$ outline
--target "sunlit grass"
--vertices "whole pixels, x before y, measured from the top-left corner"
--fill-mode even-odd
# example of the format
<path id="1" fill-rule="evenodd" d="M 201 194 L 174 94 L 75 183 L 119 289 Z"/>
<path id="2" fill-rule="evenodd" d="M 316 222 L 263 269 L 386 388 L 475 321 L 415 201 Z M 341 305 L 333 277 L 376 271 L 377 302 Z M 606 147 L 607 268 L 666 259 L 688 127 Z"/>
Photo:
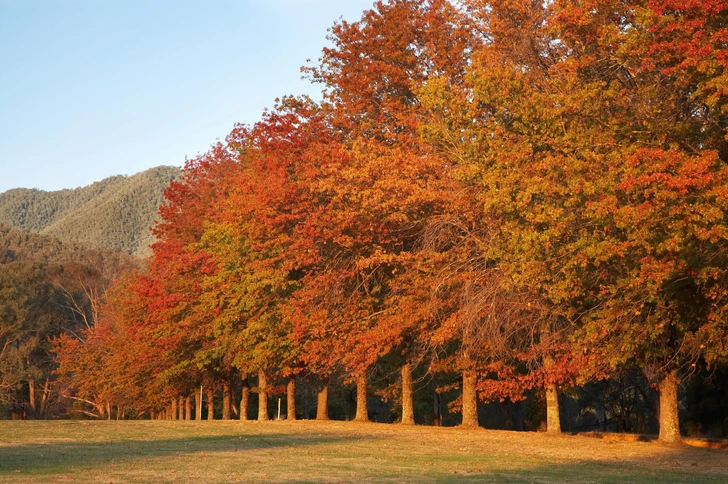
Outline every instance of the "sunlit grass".
<path id="1" fill-rule="evenodd" d="M 107 422 L 68 421 L 52 422 L 0 422 L 0 482 L 313 482 L 656 482 L 728 482 L 728 451 L 667 446 L 645 442 L 613 442 L 578 436 L 552 437 L 540 434 L 424 427 L 404 428 L 394 425 L 335 422 L 272 422 L 263 424 L 234 422 L 171 422 L 167 421 Z"/>

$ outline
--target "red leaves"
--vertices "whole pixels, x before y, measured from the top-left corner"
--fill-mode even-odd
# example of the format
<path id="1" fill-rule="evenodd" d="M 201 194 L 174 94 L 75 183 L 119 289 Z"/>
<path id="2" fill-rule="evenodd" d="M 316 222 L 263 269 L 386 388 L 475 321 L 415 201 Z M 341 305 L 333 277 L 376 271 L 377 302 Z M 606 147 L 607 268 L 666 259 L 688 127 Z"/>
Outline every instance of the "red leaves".
<path id="1" fill-rule="evenodd" d="M 284 98 L 254 126 L 237 126 L 224 141 L 186 164 L 184 178 L 168 188 L 148 274 L 127 283 L 125 297 L 114 302 L 125 332 L 150 344 L 136 347 L 166 371 L 144 370 L 179 385 L 228 373 L 235 367 L 245 373 L 261 369 L 291 372 L 304 364 L 327 374 L 338 368 L 359 372 L 385 355 L 405 358 L 436 353 L 460 366 L 475 365 L 482 371 L 482 396 L 517 399 L 524 388 L 603 376 L 622 364 L 686 361 L 697 356 L 725 357 L 725 310 L 728 258 L 728 181 L 726 131 L 726 1 L 552 2 L 471 0 L 462 11 L 445 0 L 378 2 L 359 22 L 336 24 L 320 65 L 306 70 L 314 81 L 326 84 L 326 102 L 320 106 L 306 98 Z"/>
<path id="2" fill-rule="evenodd" d="M 720 184 L 721 178 L 726 176 L 720 168 L 720 162 L 716 153 L 711 151 L 703 152 L 698 156 L 691 156 L 682 151 L 644 148 L 638 150 L 626 160 L 627 172 L 624 180 L 618 185 L 619 189 L 627 191 L 634 187 L 642 189 L 645 197 L 649 198 L 663 190 L 673 193 L 675 197 L 683 197 L 696 190 L 703 190 L 715 183 Z"/>

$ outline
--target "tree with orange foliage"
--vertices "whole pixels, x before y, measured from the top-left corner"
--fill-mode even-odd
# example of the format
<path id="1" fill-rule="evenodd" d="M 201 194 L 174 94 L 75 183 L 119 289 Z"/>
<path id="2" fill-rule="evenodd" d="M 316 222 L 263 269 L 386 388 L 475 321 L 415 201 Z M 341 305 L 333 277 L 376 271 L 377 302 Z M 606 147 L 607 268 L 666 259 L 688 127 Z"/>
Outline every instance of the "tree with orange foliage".
<path id="1" fill-rule="evenodd" d="M 81 406 L 81 411 L 93 416 L 111 418 L 112 407 L 117 407 L 117 414 L 141 415 L 167 401 L 166 383 L 160 384 L 156 377 L 160 364 L 156 348 L 156 340 L 145 333 L 141 323 L 147 310 L 145 302 L 132 289 L 135 281 L 133 272 L 121 278 L 112 285 L 101 304 L 99 319 L 76 335 L 64 334 L 54 341 L 57 357 L 59 381 L 74 391 L 69 397 L 91 406 L 90 411 Z"/>
<path id="2" fill-rule="evenodd" d="M 316 144 L 326 145 L 331 135 L 321 109 L 306 98 L 285 98 L 251 128 L 238 127 L 228 138 L 228 147 L 239 155 L 239 171 L 230 177 L 231 189 L 229 196 L 209 220 L 199 247 L 209 253 L 214 269 L 203 278 L 203 307 L 212 312 L 216 334 L 233 342 L 233 362 L 244 374 L 258 372 L 260 397 L 259 419 L 267 419 L 265 384 L 267 376 L 277 374 L 288 378 L 289 419 L 295 419 L 295 377 L 303 370 L 299 347 L 290 340 L 292 323 L 285 309 L 293 292 L 300 287 L 302 277 L 313 262 L 294 247 L 297 228 L 309 214 L 310 200 L 301 183 L 312 169 L 306 153 Z"/>
<path id="3" fill-rule="evenodd" d="M 200 305 L 203 276 L 213 270 L 209 255 L 198 246 L 204 234 L 206 225 L 230 189 L 227 182 L 238 167 L 236 152 L 230 152 L 223 143 L 217 143 L 207 153 L 187 162 L 180 179 L 173 182 L 165 192 L 166 203 L 160 208 L 161 221 L 153 228 L 158 241 L 152 246 L 153 253 L 149 260 L 148 273 L 137 277 L 132 283 L 133 290 L 147 306 L 147 312 L 137 322 L 156 345 L 160 368 L 156 376 L 167 383 L 177 396 L 185 397 L 202 384 L 208 387 L 208 400 L 218 385 L 228 389 L 233 372 L 230 341 L 215 336 L 210 316 Z M 225 415 L 229 419 L 230 391 L 223 391 Z M 212 408 L 213 402 L 208 401 L 208 407 Z"/>
<path id="4" fill-rule="evenodd" d="M 606 375 L 622 365 L 640 364 L 656 381 L 661 394 L 660 439 L 678 441 L 677 405 L 678 371 L 702 357 L 714 362 L 724 357 L 725 331 L 726 166 L 720 154 L 725 141 L 725 125 L 716 114 L 724 109 L 716 95 L 723 69 L 706 69 L 706 64 L 717 68 L 723 60 L 717 48 L 726 26 L 711 14 L 725 9 L 711 3 L 672 9 L 667 2 L 604 2 L 536 4 L 523 0 L 495 4 L 474 2 L 495 39 L 476 54 L 468 88 L 458 93 L 440 81 L 432 82 L 425 94 L 429 108 L 443 116 L 429 129 L 459 157 L 460 167 L 482 186 L 483 209 L 499 222 L 499 264 L 517 286 L 522 286 L 546 300 L 572 328 L 567 335 L 573 350 L 569 358 L 543 359 L 551 374 L 563 371 L 584 378 Z M 688 57 L 697 53 L 694 48 L 677 53 L 665 41 L 700 45 L 706 62 Z M 677 65 L 697 66 L 686 75 L 677 73 Z M 696 41 L 696 24 L 709 28 Z"/>
<path id="5" fill-rule="evenodd" d="M 309 355 L 319 355 L 319 363 L 331 369 L 339 365 L 356 375 L 358 400 L 357 419 L 366 420 L 366 373 L 379 358 L 395 350 L 402 356 L 403 405 L 403 423 L 413 423 L 411 377 L 411 363 L 417 356 L 418 339 L 427 321 L 399 304 L 404 300 L 403 285 L 394 291 L 395 280 L 412 266 L 412 253 L 429 217 L 442 212 L 447 204 L 444 187 L 451 185 L 446 161 L 421 142 L 418 133 L 421 111 L 416 91 L 431 77 L 444 75 L 456 83 L 464 74 L 476 36 L 465 14 L 446 1 L 427 1 L 398 0 L 391 2 L 379 2 L 357 22 L 335 24 L 330 37 L 333 47 L 325 49 L 319 65 L 304 69 L 313 81 L 325 84 L 325 101 L 330 110 L 330 123 L 340 134 L 343 147 L 332 163 L 323 166 L 322 175 L 312 186 L 321 202 L 310 218 L 315 250 L 321 257 L 322 267 L 310 274 L 297 298 L 307 313 L 316 316 L 316 322 L 300 330 L 308 335 Z M 334 333 L 344 340 L 339 346 L 325 339 Z"/>

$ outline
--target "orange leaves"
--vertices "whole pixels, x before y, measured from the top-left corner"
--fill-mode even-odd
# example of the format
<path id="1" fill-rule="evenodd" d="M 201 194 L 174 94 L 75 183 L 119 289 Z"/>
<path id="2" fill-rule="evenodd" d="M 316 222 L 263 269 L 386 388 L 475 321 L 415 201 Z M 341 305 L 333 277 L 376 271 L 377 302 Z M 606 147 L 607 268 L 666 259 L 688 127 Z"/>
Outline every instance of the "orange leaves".
<path id="1" fill-rule="evenodd" d="M 378 2 L 359 22 L 335 24 L 319 66 L 304 69 L 314 81 L 325 84 L 326 100 L 321 106 L 306 98 L 284 98 L 254 126 L 236 126 L 224 142 L 186 164 L 184 179 L 169 188 L 148 273 L 130 284 L 126 318 L 135 332 L 154 339 L 149 355 L 178 382 L 219 376 L 235 367 L 245 372 L 263 368 L 287 371 L 305 364 L 325 373 L 366 369 L 383 355 L 406 358 L 431 354 L 479 365 L 484 375 L 481 394 L 515 399 L 528 386 L 605 375 L 606 369 L 637 361 L 665 364 L 703 354 L 724 354 L 728 247 L 728 181 L 726 131 L 725 1 L 549 2 L 468 0 L 461 10 L 446 0 Z"/>
<path id="2" fill-rule="evenodd" d="M 475 38 L 466 20 L 450 2 L 439 0 L 424 2 L 412 0 L 398 0 L 393 2 L 377 2 L 372 10 L 365 12 L 361 21 L 352 23 L 342 22 L 332 28 L 330 38 L 334 47 L 324 49 L 320 66 L 304 68 L 313 81 L 325 83 L 329 101 L 335 105 L 338 112 L 334 123 L 347 133 L 392 142 L 411 139 L 416 127 L 416 105 L 418 100 L 414 92 L 431 76 L 446 75 L 451 78 L 461 77 L 467 64 L 467 54 Z"/>
<path id="3" fill-rule="evenodd" d="M 425 133 L 440 145 L 464 180 L 479 187 L 483 212 L 499 222 L 497 263 L 518 284 L 554 303 L 564 317 L 580 325 L 572 340 L 594 333 L 593 326 L 630 329 L 605 334 L 614 344 L 613 363 L 665 357 L 680 338 L 687 338 L 707 317 L 704 302 L 725 283 L 726 241 L 726 130 L 720 112 L 725 112 L 725 96 L 716 95 L 725 85 L 718 40 L 724 36 L 726 3 L 717 1 L 679 4 L 672 2 L 555 2 L 550 4 L 512 1 L 496 3 L 469 2 L 489 39 L 476 54 L 465 84 L 454 89 L 443 79 L 436 79 L 422 89 L 425 106 L 434 119 Z M 648 307 L 649 318 L 639 318 L 625 308 Z M 654 322 L 662 319 L 675 323 L 661 327 Z M 682 357 L 701 352 L 683 349 Z"/>
<path id="4" fill-rule="evenodd" d="M 640 149 L 629 158 L 624 171 L 617 186 L 632 203 L 619 209 L 617 219 L 624 228 L 634 227 L 633 233 L 636 238 L 646 228 L 657 224 L 670 230 L 673 236 L 660 241 L 653 238 L 643 241 L 659 252 L 679 252 L 692 237 L 702 241 L 717 242 L 725 237 L 726 229 L 721 195 L 728 184 L 728 171 L 718 159 L 715 152 L 707 151 L 698 156 L 692 156 L 680 151 L 671 151 Z"/>
<path id="5" fill-rule="evenodd" d="M 675 197 L 682 197 L 688 195 L 691 190 L 703 190 L 716 182 L 720 184 L 728 175 L 720 169 L 720 162 L 716 153 L 712 151 L 701 152 L 699 156 L 691 156 L 680 150 L 669 150 L 641 148 L 627 158 L 626 163 L 627 171 L 624 179 L 617 188 L 627 191 L 633 187 L 643 190 L 644 198 L 650 198 L 659 193 L 661 189 L 673 193 Z M 629 173 L 633 169 L 635 173 Z"/>

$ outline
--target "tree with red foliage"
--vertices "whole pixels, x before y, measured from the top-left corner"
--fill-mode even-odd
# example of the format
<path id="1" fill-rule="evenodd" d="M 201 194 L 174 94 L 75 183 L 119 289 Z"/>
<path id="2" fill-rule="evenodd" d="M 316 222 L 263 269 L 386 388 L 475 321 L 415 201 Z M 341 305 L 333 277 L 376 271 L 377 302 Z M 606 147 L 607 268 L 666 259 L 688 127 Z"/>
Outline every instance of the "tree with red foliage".
<path id="1" fill-rule="evenodd" d="M 371 138 L 387 143 L 403 143 L 406 138 L 415 136 L 417 132 L 418 99 L 415 91 L 431 77 L 444 76 L 454 81 L 464 75 L 475 36 L 467 17 L 447 0 L 396 0 L 385 2 L 380 0 L 356 22 L 338 22 L 331 28 L 329 39 L 333 45 L 324 49 L 318 65 L 302 68 L 312 81 L 325 85 L 325 101 L 334 107 L 336 114 L 331 124 L 351 141 L 358 137 Z"/>
<path id="2" fill-rule="evenodd" d="M 214 314 L 215 333 L 231 341 L 234 348 L 233 362 L 244 374 L 258 372 L 261 408 L 259 418 L 267 418 L 264 393 L 266 373 L 274 372 L 289 379 L 289 402 L 295 401 L 295 376 L 303 369 L 299 354 L 301 349 L 290 340 L 292 323 L 284 310 L 293 292 L 300 287 L 302 276 L 312 262 L 294 248 L 296 229 L 308 215 L 310 202 L 299 183 L 311 169 L 305 160 L 312 144 L 327 144 L 331 135 L 320 108 L 306 98 L 286 98 L 251 128 L 239 127 L 228 137 L 228 147 L 239 156 L 239 171 L 230 177 L 231 189 L 229 196 L 208 223 L 198 247 L 211 255 L 210 261 L 214 268 L 203 280 L 203 307 Z M 292 408 L 288 418 L 296 418 Z"/>
<path id="3" fill-rule="evenodd" d="M 676 408 L 678 371 L 701 357 L 716 361 L 723 357 L 725 295 L 725 161 L 720 158 L 726 127 L 715 114 L 723 110 L 720 99 L 704 95 L 715 103 L 709 110 L 700 109 L 703 93 L 715 93 L 723 70 L 706 70 L 703 63 L 685 56 L 680 62 L 664 40 L 694 43 L 695 25 L 711 26 L 704 37 L 714 49 L 724 27 L 718 19 L 709 15 L 717 5 L 674 10 L 659 2 L 602 2 L 538 4 L 515 1 L 480 8 L 497 42 L 487 45 L 476 56 L 468 90 L 459 93 L 433 81 L 429 88 L 427 105 L 444 116 L 430 128 L 442 138 L 456 126 L 460 137 L 449 147 L 460 156 L 461 167 L 482 186 L 483 209 L 498 221 L 499 264 L 514 282 L 546 300 L 570 326 L 571 358 L 543 359 L 552 371 L 584 377 L 605 376 L 621 365 L 639 364 L 658 381 L 661 395 L 661 440 L 679 440 Z M 718 66 L 723 55 L 706 47 L 704 54 L 710 66 Z M 702 65 L 687 76 L 675 72 L 676 65 Z M 678 55 L 691 55 L 689 48 Z"/>
<path id="4" fill-rule="evenodd" d="M 236 155 L 221 143 L 216 143 L 209 152 L 187 162 L 180 180 L 172 182 L 165 193 L 166 202 L 160 209 L 161 221 L 153 228 L 158 241 L 152 246 L 153 253 L 149 260 L 148 273 L 137 277 L 131 286 L 137 295 L 148 307 L 144 317 L 138 322 L 156 346 L 160 369 L 156 376 L 185 397 L 201 384 L 208 386 L 228 385 L 233 371 L 229 341 L 215 337 L 209 316 L 200 305 L 199 297 L 201 293 L 203 276 L 211 271 L 210 256 L 197 246 L 203 236 L 206 224 L 229 190 L 228 180 L 238 166 Z M 225 402 L 229 409 L 229 392 Z"/>
<path id="5" fill-rule="evenodd" d="M 476 36 L 466 16 L 447 1 L 420 2 L 400 0 L 387 3 L 379 2 L 357 22 L 335 24 L 330 37 L 333 46 L 324 50 L 319 66 L 304 69 L 313 81 L 325 84 L 325 100 L 330 110 L 330 124 L 341 134 L 342 149 L 322 168 L 320 177 L 311 185 L 318 203 L 306 234 L 323 263 L 308 275 L 297 300 L 307 314 L 317 319 L 298 331 L 307 334 L 307 353 L 321 366 L 332 369 L 339 365 L 356 375 L 358 400 L 357 419 L 365 420 L 366 373 L 379 358 L 393 351 L 401 353 L 403 390 L 403 423 L 413 423 L 411 377 L 411 365 L 422 345 L 416 343 L 427 321 L 398 307 L 405 297 L 403 284 L 395 291 L 395 282 L 413 263 L 411 256 L 428 218 L 445 210 L 444 187 L 449 185 L 447 163 L 417 136 L 421 113 L 416 91 L 432 76 L 446 76 L 454 82 L 463 77 Z M 340 345 L 327 340 L 332 333 L 343 339 Z"/>

